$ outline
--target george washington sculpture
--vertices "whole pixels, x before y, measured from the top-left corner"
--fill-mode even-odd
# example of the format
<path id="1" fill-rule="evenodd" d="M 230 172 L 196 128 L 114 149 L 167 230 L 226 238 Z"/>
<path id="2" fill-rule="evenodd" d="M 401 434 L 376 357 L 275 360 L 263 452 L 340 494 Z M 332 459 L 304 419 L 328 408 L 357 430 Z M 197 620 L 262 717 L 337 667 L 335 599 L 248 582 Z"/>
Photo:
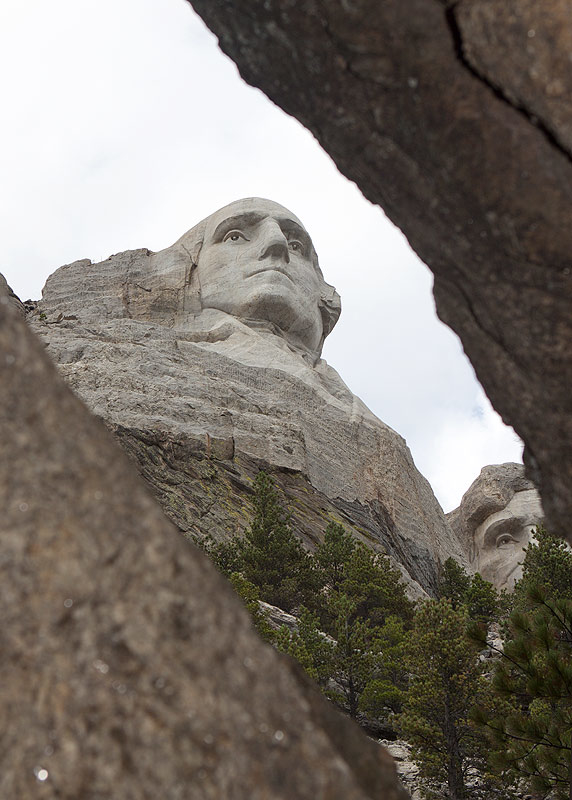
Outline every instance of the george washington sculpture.
<path id="1" fill-rule="evenodd" d="M 120 253 L 96 265 L 86 260 L 62 267 L 48 279 L 39 308 L 44 321 L 35 323 L 64 375 L 95 413 L 141 439 L 150 430 L 173 443 L 165 462 L 186 442 L 205 442 L 206 454 L 218 453 L 230 469 L 241 471 L 249 458 L 299 477 L 337 509 L 335 519 L 350 522 L 357 534 L 375 548 L 386 550 L 409 578 L 429 590 L 435 587 L 438 561 L 452 555 L 463 561 L 462 550 L 426 480 L 418 473 L 404 440 L 374 415 L 347 387 L 336 371 L 321 358 L 322 345 L 340 315 L 340 296 L 324 280 L 311 238 L 298 218 L 279 204 L 259 198 L 247 198 L 220 209 L 187 232 L 174 245 L 155 253 L 144 249 Z M 224 532 L 219 520 L 192 509 L 193 497 L 183 503 L 178 495 L 172 502 L 171 514 L 182 529 L 191 531 L 211 518 L 211 530 Z M 185 466 L 167 480 L 159 476 L 164 486 L 180 486 Z M 397 391 L 387 375 L 387 391 Z"/>

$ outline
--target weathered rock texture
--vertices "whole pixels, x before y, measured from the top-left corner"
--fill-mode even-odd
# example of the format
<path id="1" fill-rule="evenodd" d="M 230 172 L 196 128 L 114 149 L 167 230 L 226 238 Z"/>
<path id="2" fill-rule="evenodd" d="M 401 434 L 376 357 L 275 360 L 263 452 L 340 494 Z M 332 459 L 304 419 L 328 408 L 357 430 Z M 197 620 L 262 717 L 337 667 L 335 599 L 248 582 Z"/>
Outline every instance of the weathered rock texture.
<path id="1" fill-rule="evenodd" d="M 383 549 L 401 566 L 415 591 L 435 589 L 437 563 L 452 555 L 463 561 L 463 551 L 450 529 L 427 481 L 418 473 L 404 440 L 375 417 L 314 350 L 301 349 L 277 328 L 266 329 L 264 319 L 246 321 L 212 308 L 197 310 L 191 281 L 193 230 L 173 246 L 155 254 L 143 249 L 119 254 L 97 265 L 83 260 L 61 268 L 49 278 L 32 322 L 66 379 L 95 413 L 112 425 L 126 449 L 138 462 L 142 473 L 153 486 L 166 511 L 184 533 L 225 538 L 244 529 L 250 519 L 251 479 L 261 466 L 273 471 L 293 508 L 295 525 L 310 548 L 317 543 L 331 519 L 345 523 L 374 548 Z M 275 287 L 275 269 L 269 269 L 260 277 L 260 262 L 256 260 L 256 301 L 264 301 L 255 313 L 280 321 L 284 309 L 266 311 Z M 226 280 L 245 291 L 250 281 L 242 277 L 234 254 L 241 245 L 229 244 L 234 256 L 222 272 Z M 205 284 L 202 249 L 197 259 L 202 298 L 213 291 Z M 293 283 L 280 274 L 280 300 Z M 294 270 L 293 257 L 280 268 Z M 246 255 L 246 272 L 252 267 L 251 256 Z M 224 259 L 224 251 L 215 249 L 216 259 Z M 261 232 L 264 248 L 268 234 Z"/>
<path id="2" fill-rule="evenodd" d="M 0 298 L 0 504 L 1 508 L 0 611 L 2 620 L 0 656 L 3 738 L 0 756 L 0 795 L 4 798 L 45 798 L 65 800 L 211 799 L 336 798 L 401 800 L 407 795 L 399 788 L 390 757 L 320 698 L 295 666 L 259 640 L 238 600 L 202 554 L 180 536 L 155 503 L 121 449 L 59 377 L 37 341 L 2 294 Z"/>
<path id="3" fill-rule="evenodd" d="M 447 515 L 451 527 L 465 547 L 471 566 L 499 589 L 511 590 L 522 574 L 521 566 L 524 556 L 523 551 L 531 539 L 534 528 L 543 522 L 544 515 L 539 495 L 535 487 L 525 476 L 523 465 L 514 463 L 485 466 L 463 496 L 460 506 Z"/>
<path id="4" fill-rule="evenodd" d="M 21 316 L 25 316 L 26 311 L 24 305 L 9 286 L 6 281 L 3 275 L 0 274 L 0 296 L 6 298 L 8 302 Z"/>
<path id="5" fill-rule="evenodd" d="M 438 313 L 458 334 L 493 405 L 525 441 L 529 473 L 539 485 L 551 530 L 570 537 L 572 466 L 572 315 L 570 311 L 572 271 L 572 154 L 570 109 L 572 17 L 568 0 L 502 0 L 446 0 L 352 0 L 347 2 L 228 0 L 190 0 L 218 37 L 223 50 L 236 61 L 243 77 L 308 126 L 345 175 L 356 182 L 368 199 L 381 205 L 434 273 Z"/>

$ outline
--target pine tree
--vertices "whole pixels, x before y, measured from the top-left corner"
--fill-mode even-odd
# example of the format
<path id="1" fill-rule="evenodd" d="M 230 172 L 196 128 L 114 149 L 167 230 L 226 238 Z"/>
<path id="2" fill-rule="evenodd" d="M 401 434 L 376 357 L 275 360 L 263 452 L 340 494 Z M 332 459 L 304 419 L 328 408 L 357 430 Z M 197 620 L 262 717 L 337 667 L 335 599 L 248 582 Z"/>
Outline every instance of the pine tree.
<path id="1" fill-rule="evenodd" d="M 515 609 L 510 616 L 504 648 L 496 665 L 493 686 L 498 695 L 506 701 L 508 708 L 503 714 L 495 714 L 482 708 L 475 710 L 475 720 L 488 731 L 493 747 L 491 763 L 504 776 L 522 779 L 531 789 L 561 800 L 572 800 L 572 554 L 564 542 L 540 528 L 535 532 L 535 540 L 527 548 L 523 565 L 523 577 L 515 588 Z M 483 633 L 472 629 L 473 638 L 483 638 Z"/>
<path id="2" fill-rule="evenodd" d="M 465 634 L 467 621 L 466 608 L 454 609 L 449 599 L 427 601 L 421 605 L 415 615 L 413 631 L 406 647 L 405 663 L 410 675 L 409 687 L 405 696 L 402 713 L 398 719 L 398 727 L 404 738 L 411 743 L 414 756 L 424 777 L 447 785 L 450 800 L 464 800 L 467 796 L 467 776 L 485 771 L 486 757 L 486 737 L 470 722 L 469 713 L 476 699 L 489 702 L 490 686 L 481 673 L 475 645 L 468 640 Z"/>
<path id="3" fill-rule="evenodd" d="M 449 599 L 454 609 L 465 603 L 467 593 L 470 587 L 471 582 L 471 578 L 460 564 L 449 556 L 442 566 L 440 571 L 438 591 L 438 597 Z"/>
<path id="4" fill-rule="evenodd" d="M 385 555 L 373 552 L 358 541 L 347 562 L 344 577 L 339 590 L 355 603 L 355 615 L 372 626 L 382 625 L 389 616 L 395 615 L 405 619 L 411 619 L 413 614 L 413 604 L 407 597 L 400 572 L 392 567 L 389 558 Z"/>
<path id="5" fill-rule="evenodd" d="M 400 573 L 392 567 L 387 557 L 373 552 L 354 539 L 352 545 L 341 531 L 330 529 L 331 541 L 337 545 L 330 550 L 344 555 L 336 559 L 335 580 L 331 578 L 320 594 L 322 625 L 335 641 L 331 662 L 332 678 L 338 688 L 328 694 L 354 718 L 362 712 L 380 719 L 385 719 L 399 708 L 402 688 L 406 680 L 403 664 L 397 660 L 397 651 L 412 613 L 413 605 L 407 598 Z"/>
<path id="6" fill-rule="evenodd" d="M 338 523 L 330 522 L 326 529 L 323 541 L 319 545 L 314 553 L 314 557 L 319 573 L 319 580 L 324 591 L 328 593 L 334 592 L 339 590 L 342 582 L 346 576 L 347 565 L 356 545 L 356 541 L 351 534 L 347 533 L 343 526 Z"/>
<path id="7" fill-rule="evenodd" d="M 240 573 L 243 563 L 240 543 L 240 539 L 235 538 L 225 541 L 217 542 L 210 536 L 203 541 L 203 547 L 207 555 L 223 575 L 229 578 L 234 573 Z"/>
<path id="8" fill-rule="evenodd" d="M 331 523 L 314 555 L 314 577 L 317 581 L 312 598 L 312 613 L 302 608 L 298 634 L 282 635 L 281 647 L 299 660 L 311 675 L 315 676 L 330 698 L 355 718 L 362 713 L 384 720 L 400 709 L 402 693 L 406 678 L 399 651 L 412 610 L 412 603 L 407 599 L 400 573 L 392 568 L 387 557 L 374 553 L 347 533 L 340 524 Z M 309 667 L 307 660 L 308 654 L 312 659 Z"/>
<path id="9" fill-rule="evenodd" d="M 522 777 L 531 789 L 564 800 L 572 799 L 572 601 L 566 600 L 547 601 L 545 593 L 538 589 L 530 594 L 537 604 L 535 611 L 526 613 L 514 611 L 510 621 L 512 639 L 505 643 L 504 656 L 496 668 L 493 685 L 497 692 L 511 701 L 511 712 L 495 717 L 479 709 L 475 719 L 488 729 L 494 748 L 491 762 L 503 773 Z"/>
<path id="10" fill-rule="evenodd" d="M 258 588 L 253 584 L 247 580 L 239 573 L 232 573 L 229 577 L 230 582 L 236 592 L 244 603 L 252 618 L 253 623 L 261 637 L 269 643 L 274 644 L 276 637 L 276 632 L 270 625 L 266 616 L 262 610 L 260 604 L 260 594 Z"/>
<path id="11" fill-rule="evenodd" d="M 449 557 L 442 566 L 439 583 L 438 597 L 449 599 L 453 608 L 458 609 L 462 607 L 466 608 L 471 619 L 488 624 L 496 617 L 499 611 L 499 597 L 493 585 L 477 573 L 471 577 L 458 562 Z"/>
<path id="12" fill-rule="evenodd" d="M 311 662 L 312 676 L 323 690 L 327 687 L 333 671 L 333 660 L 335 641 L 321 630 L 317 616 L 304 607 L 302 607 L 299 615 L 298 636 L 305 650 L 309 655 Z"/>
<path id="13" fill-rule="evenodd" d="M 380 648 L 376 638 L 377 630 L 356 615 L 356 603 L 345 594 L 338 594 L 330 600 L 335 620 L 331 630 L 335 643 L 332 650 L 331 676 L 338 689 L 328 691 L 327 694 L 347 711 L 353 719 L 357 717 L 361 695 L 373 676 L 380 657 Z"/>
<path id="14" fill-rule="evenodd" d="M 547 587 L 550 599 L 572 599 L 572 552 L 566 542 L 562 538 L 553 536 L 539 525 L 535 530 L 532 540 L 526 547 L 523 564 L 523 574 L 521 580 L 517 582 L 514 592 L 514 607 L 524 610 L 531 608 L 528 596 L 530 589 L 539 586 Z"/>
<path id="15" fill-rule="evenodd" d="M 259 588 L 261 599 L 288 611 L 293 610 L 313 589 L 313 572 L 310 558 L 303 548 L 300 541 L 291 530 L 288 516 L 285 512 L 270 477 L 265 472 L 259 472 L 254 482 L 254 515 L 250 526 L 239 544 L 242 563 L 242 571 L 245 578 Z"/>
<path id="16" fill-rule="evenodd" d="M 392 616 L 387 618 L 383 626 L 376 629 L 375 644 L 379 651 L 374 670 L 364 688 L 359 700 L 359 711 L 365 714 L 368 718 L 385 722 L 390 721 L 396 713 L 401 712 L 408 681 L 407 673 L 404 667 L 406 640 L 409 634 L 405 621 L 398 617 Z"/>
<path id="17" fill-rule="evenodd" d="M 499 601 L 498 594 L 494 586 L 489 582 L 483 579 L 480 573 L 476 573 L 472 578 L 466 593 L 465 601 L 470 619 L 479 622 L 484 623 L 488 625 L 496 616 L 499 608 Z"/>

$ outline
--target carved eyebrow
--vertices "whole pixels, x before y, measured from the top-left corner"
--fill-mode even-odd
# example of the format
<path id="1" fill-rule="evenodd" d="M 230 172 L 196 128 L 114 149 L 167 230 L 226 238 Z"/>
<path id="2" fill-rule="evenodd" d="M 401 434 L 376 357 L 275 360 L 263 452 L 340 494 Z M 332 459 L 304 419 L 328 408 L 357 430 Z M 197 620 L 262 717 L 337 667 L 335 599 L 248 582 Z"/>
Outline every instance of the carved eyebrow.
<path id="1" fill-rule="evenodd" d="M 308 250 L 311 251 L 312 247 L 311 240 L 305 229 L 293 220 L 289 218 L 282 218 L 277 220 L 279 225 L 284 233 L 292 233 L 297 236 Z"/>
<path id="2" fill-rule="evenodd" d="M 484 536 L 483 543 L 484 546 L 492 546 L 496 544 L 496 541 L 499 535 L 504 534 L 509 534 L 518 538 L 520 536 L 519 529 L 525 522 L 524 518 L 511 517 L 510 519 L 499 520 L 491 525 L 486 531 Z"/>
<path id="3" fill-rule="evenodd" d="M 259 222 L 264 218 L 261 214 L 254 212 L 248 212 L 236 215 L 227 218 L 217 225 L 213 234 L 212 239 L 216 242 L 221 240 L 227 232 L 235 228 L 239 229 L 253 225 Z"/>
<path id="4" fill-rule="evenodd" d="M 226 218 L 218 224 L 212 236 L 213 242 L 219 242 L 230 230 L 243 228 L 258 224 L 266 218 L 266 215 L 256 212 L 246 212 Z M 289 218 L 280 218 L 276 220 L 284 234 L 293 234 L 300 239 L 309 253 L 312 252 L 313 248 L 310 237 L 304 229 L 296 222 Z"/>

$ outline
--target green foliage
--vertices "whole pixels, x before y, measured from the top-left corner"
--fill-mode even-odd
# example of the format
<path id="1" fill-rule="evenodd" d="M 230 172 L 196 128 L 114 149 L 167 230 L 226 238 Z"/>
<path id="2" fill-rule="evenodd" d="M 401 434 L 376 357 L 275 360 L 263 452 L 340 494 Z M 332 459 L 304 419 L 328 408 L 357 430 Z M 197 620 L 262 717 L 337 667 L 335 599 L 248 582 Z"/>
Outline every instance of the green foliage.
<path id="1" fill-rule="evenodd" d="M 499 606 L 498 594 L 493 585 L 489 582 L 483 579 L 480 573 L 476 573 L 472 578 L 468 589 L 466 593 L 466 603 L 469 617 L 473 620 L 487 624 L 496 617 Z"/>
<path id="2" fill-rule="evenodd" d="M 335 553 L 335 581 L 330 577 L 322 586 L 317 598 L 318 614 L 323 628 L 334 640 L 330 663 L 333 686 L 329 687 L 328 694 L 354 718 L 361 712 L 386 720 L 400 705 L 401 689 L 406 679 L 403 665 L 398 663 L 398 651 L 404 637 L 407 621 L 411 619 L 413 606 L 406 596 L 400 573 L 392 568 L 387 557 L 374 553 L 362 544 L 353 540 L 338 526 L 338 530 L 330 529 L 330 544 L 335 540 L 336 548 L 330 547 L 328 553 Z M 322 557 L 321 563 L 331 565 L 331 561 Z M 331 570 L 324 573 L 329 576 L 333 574 Z"/>
<path id="3" fill-rule="evenodd" d="M 258 588 L 253 584 L 247 580 L 239 573 L 232 573 L 229 578 L 231 584 L 243 601 L 252 617 L 254 624 L 262 638 L 271 643 L 275 641 L 275 633 L 269 624 L 265 615 L 262 611 L 259 603 L 260 597 Z"/>
<path id="4" fill-rule="evenodd" d="M 314 554 L 315 561 L 319 572 L 319 581 L 324 590 L 331 593 L 339 590 L 346 575 L 346 566 L 356 546 L 356 541 L 340 524 L 331 522 L 326 529 L 324 539 L 317 548 Z"/>
<path id="5" fill-rule="evenodd" d="M 329 523 L 323 540 L 313 555 L 306 553 L 290 526 L 290 521 L 270 478 L 261 472 L 255 480 L 254 517 L 244 537 L 220 544 L 208 543 L 205 549 L 243 599 L 263 637 L 297 660 L 328 696 L 354 717 L 398 723 L 399 731 L 411 744 L 423 778 L 447 785 L 450 800 L 488 797 L 513 798 L 513 783 L 524 775 L 533 790 L 571 800 L 570 783 L 572 712 L 572 554 L 562 542 L 539 528 L 525 555 L 522 580 L 517 584 L 514 596 L 500 595 L 478 574 L 471 577 L 452 559 L 447 559 L 440 574 L 439 599 L 427 601 L 416 609 L 406 596 L 400 573 L 391 567 L 388 557 L 372 552 L 336 523 Z M 501 616 L 513 605 L 505 656 L 494 668 L 493 682 L 483 672 L 476 652 L 486 644 L 487 624 Z M 261 608 L 260 599 L 298 614 L 298 630 L 273 630 Z M 486 763 L 491 739 L 494 763 L 505 784 L 504 789 L 489 772 Z M 472 620 L 472 643 L 466 636 L 467 624 Z M 478 774 L 478 790 L 470 781 Z"/>
<path id="6" fill-rule="evenodd" d="M 293 610 L 304 598 L 306 594 L 311 594 L 313 585 L 313 572 L 310 558 L 290 528 L 288 516 L 284 511 L 270 477 L 261 471 L 254 481 L 255 496 L 254 501 L 255 512 L 252 522 L 243 539 L 238 542 L 244 577 L 259 588 L 262 599 L 287 611 Z"/>
<path id="7" fill-rule="evenodd" d="M 402 661 L 403 644 L 406 634 L 406 619 L 386 615 L 383 625 L 377 626 L 361 616 L 359 610 L 363 599 L 357 592 L 355 584 L 351 583 L 354 597 L 340 590 L 346 580 L 345 576 L 338 591 L 323 591 L 319 594 L 321 617 L 301 607 L 298 633 L 290 634 L 287 642 L 284 633 L 279 647 L 297 658 L 311 676 L 315 678 L 330 698 L 355 718 L 362 713 L 371 718 L 386 720 L 400 709 L 406 677 Z M 368 582 L 364 585 L 367 598 L 371 600 L 372 586 Z M 381 605 L 376 605 L 376 612 L 381 616 Z"/>
<path id="8" fill-rule="evenodd" d="M 444 563 L 441 568 L 438 590 L 438 597 L 450 600 L 451 604 L 454 609 L 465 603 L 466 596 L 470 587 L 471 581 L 470 577 L 461 565 L 450 556 Z"/>
<path id="9" fill-rule="evenodd" d="M 383 719 L 400 710 L 406 677 L 401 660 L 403 642 L 408 621 L 412 618 L 413 606 L 406 596 L 400 573 L 392 568 L 387 557 L 373 552 L 357 541 L 338 523 L 329 523 L 323 540 L 312 557 L 306 553 L 292 531 L 271 479 L 262 471 L 255 480 L 254 517 L 243 538 L 208 546 L 207 551 L 222 572 L 229 575 L 234 587 L 245 602 L 263 636 L 281 650 L 296 658 L 325 691 L 354 718 L 361 712 Z M 261 599 L 288 611 L 296 608 L 299 620 L 297 631 L 272 631 L 258 603 Z"/>
<path id="10" fill-rule="evenodd" d="M 219 542 L 215 542 L 211 536 L 204 544 L 204 548 L 206 553 L 216 566 L 226 577 L 230 577 L 231 574 L 240 572 L 242 568 L 242 554 L 240 544 L 240 540 L 235 539 Z"/>
<path id="11" fill-rule="evenodd" d="M 403 711 L 397 720 L 400 733 L 412 744 L 414 758 L 418 761 L 421 773 L 424 777 L 447 785 L 450 799 L 457 800 L 467 797 L 467 777 L 476 772 L 486 774 L 486 738 L 471 722 L 469 712 L 477 698 L 489 707 L 492 701 L 489 683 L 481 673 L 475 645 L 466 638 L 467 613 L 465 606 L 455 609 L 448 597 L 437 601 L 427 601 L 420 606 L 415 615 L 413 631 L 406 644 L 406 663 L 410 676 L 409 686 L 403 704 Z"/>
<path id="12" fill-rule="evenodd" d="M 400 712 L 407 687 L 407 674 L 405 668 L 405 650 L 406 640 L 409 633 L 405 621 L 398 617 L 392 616 L 387 618 L 383 626 L 377 628 L 375 638 L 375 644 L 378 650 L 378 657 L 376 661 L 375 668 L 364 688 L 359 700 L 359 711 L 365 714 L 369 718 L 387 721 L 395 714 Z"/>
<path id="13" fill-rule="evenodd" d="M 491 583 L 483 579 L 478 572 L 471 578 L 460 564 L 450 557 L 446 560 L 441 569 L 438 593 L 439 597 L 450 601 L 453 609 L 466 608 L 469 616 L 472 620 L 488 624 L 497 617 L 501 608 L 498 594 Z"/>
<path id="14" fill-rule="evenodd" d="M 412 617 L 412 603 L 407 599 L 400 573 L 392 568 L 387 557 L 374 553 L 356 540 L 339 524 L 331 523 L 313 557 L 311 609 L 301 608 L 299 632 L 281 640 L 281 648 L 298 658 L 307 671 L 314 677 L 330 697 L 353 717 L 361 713 L 384 719 L 399 709 L 406 678 L 399 656 L 408 619 Z"/>
<path id="15" fill-rule="evenodd" d="M 510 618 L 510 639 L 505 642 L 503 658 L 497 663 L 493 680 L 494 690 L 510 704 L 509 711 L 499 715 L 478 710 L 475 718 L 488 731 L 493 747 L 491 762 L 502 775 L 521 777 L 534 792 L 549 793 L 554 800 L 564 800 L 572 796 L 572 601 L 567 599 L 549 599 L 549 593 L 537 584 L 528 584 L 527 598 L 531 611 L 514 610 Z M 560 548 L 554 549 L 549 545 L 551 551 L 560 561 Z M 565 587 L 557 585 L 556 592 L 560 593 Z"/>
<path id="16" fill-rule="evenodd" d="M 537 586 L 543 586 L 549 589 L 550 599 L 572 599 L 572 553 L 563 539 L 552 535 L 539 525 L 534 532 L 533 539 L 526 548 L 523 564 L 523 575 L 520 581 L 516 584 L 513 598 L 514 608 L 530 609 L 529 593 Z"/>
<path id="17" fill-rule="evenodd" d="M 500 714 L 481 708 L 475 709 L 474 718 L 488 733 L 492 743 L 491 764 L 506 779 L 520 779 L 533 791 L 556 798 L 570 798 L 572 794 L 571 784 L 572 672 L 572 554 L 562 539 L 552 536 L 539 526 L 525 552 L 522 578 L 516 585 L 512 601 L 513 610 L 505 627 L 504 651 L 494 670 L 493 687 L 498 697 L 504 699 L 505 707 Z"/>
<path id="18" fill-rule="evenodd" d="M 275 634 L 274 645 L 278 650 L 289 655 L 299 663 L 309 675 L 313 679 L 318 681 L 318 672 L 314 665 L 313 653 L 307 648 L 305 643 L 301 636 L 296 632 L 291 632 L 285 625 Z"/>
<path id="19" fill-rule="evenodd" d="M 487 743 L 482 729 L 486 727 L 498 746 L 495 757 L 504 778 L 510 781 L 518 769 L 535 770 L 535 787 L 546 787 L 561 766 L 555 744 L 557 734 L 562 750 L 571 747 L 564 686 L 572 685 L 572 664 L 552 655 L 554 641 L 570 643 L 572 636 L 522 612 L 513 617 L 513 642 L 506 646 L 511 668 L 499 669 L 495 677 L 496 696 L 481 670 L 475 648 L 464 635 L 469 616 L 478 628 L 478 644 L 483 647 L 487 625 L 507 602 L 478 574 L 470 578 L 459 564 L 448 558 L 441 573 L 439 601 L 428 601 L 414 612 L 398 571 L 392 568 L 388 557 L 372 552 L 336 523 L 330 523 L 314 555 L 307 554 L 291 529 L 289 520 L 270 478 L 261 472 L 255 480 L 255 513 L 245 537 L 221 544 L 209 543 L 206 550 L 243 599 L 263 637 L 297 660 L 328 696 L 353 717 L 393 724 L 398 718 L 400 732 L 410 741 L 424 778 L 447 784 L 450 800 L 459 800 L 485 793 L 506 798 L 512 796 L 510 788 L 501 792 L 486 768 Z M 572 558 L 559 541 L 542 532 L 524 563 L 528 602 L 541 606 L 546 599 L 532 588 L 532 576 L 549 573 L 563 596 L 572 584 Z M 260 599 L 298 614 L 298 630 L 273 630 L 261 608 Z M 530 739 L 533 734 L 552 739 L 550 748 L 535 746 L 531 756 L 506 745 L 507 735 Z M 475 774 L 479 774 L 479 793 L 467 788 Z M 551 675 L 552 694 L 547 693 L 545 675 Z M 468 712 L 477 700 L 480 708 L 473 713 L 475 723 Z M 557 675 L 561 694 L 555 697 Z M 543 643 L 543 656 L 538 655 L 538 643 Z"/>
<path id="20" fill-rule="evenodd" d="M 285 627 L 280 629 L 275 643 L 278 649 L 295 658 L 312 678 L 324 689 L 332 675 L 332 659 L 334 642 L 320 630 L 318 618 L 303 606 L 300 610 L 298 631 L 292 632 Z"/>
<path id="21" fill-rule="evenodd" d="M 411 619 L 413 614 L 413 605 L 406 596 L 405 587 L 401 579 L 401 575 L 397 569 L 392 568 L 388 557 L 381 554 L 376 554 L 358 542 L 347 560 L 344 577 L 340 585 L 340 592 L 352 600 L 355 605 L 354 614 L 372 626 L 382 625 L 388 616 L 397 615 L 405 619 Z"/>
<path id="22" fill-rule="evenodd" d="M 372 676 L 380 656 L 379 646 L 376 641 L 376 630 L 356 615 L 356 603 L 346 594 L 338 593 L 331 598 L 331 608 L 334 613 L 334 621 L 331 632 L 335 642 L 332 653 L 331 676 L 336 685 L 335 689 L 329 689 L 328 695 L 345 708 L 353 719 L 357 716 L 360 698 Z"/>
<path id="23" fill-rule="evenodd" d="M 302 606 L 299 617 L 298 634 L 306 650 L 311 656 L 312 662 L 313 676 L 321 688 L 325 689 L 332 675 L 334 650 L 335 642 L 321 630 L 317 616 Z"/>

